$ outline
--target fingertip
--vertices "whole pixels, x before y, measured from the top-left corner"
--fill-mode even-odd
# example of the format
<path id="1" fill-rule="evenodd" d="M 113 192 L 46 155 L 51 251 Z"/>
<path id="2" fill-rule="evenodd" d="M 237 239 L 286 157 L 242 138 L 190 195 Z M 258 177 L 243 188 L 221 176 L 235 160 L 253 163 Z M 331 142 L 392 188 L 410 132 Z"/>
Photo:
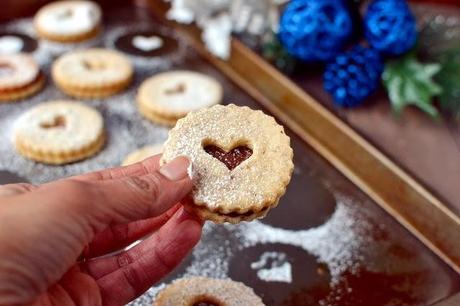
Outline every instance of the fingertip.
<path id="1" fill-rule="evenodd" d="M 166 164 L 162 165 L 159 171 L 166 178 L 171 181 L 176 181 L 186 179 L 190 179 L 189 172 L 189 168 L 191 164 L 190 160 L 184 156 L 180 156 Z"/>

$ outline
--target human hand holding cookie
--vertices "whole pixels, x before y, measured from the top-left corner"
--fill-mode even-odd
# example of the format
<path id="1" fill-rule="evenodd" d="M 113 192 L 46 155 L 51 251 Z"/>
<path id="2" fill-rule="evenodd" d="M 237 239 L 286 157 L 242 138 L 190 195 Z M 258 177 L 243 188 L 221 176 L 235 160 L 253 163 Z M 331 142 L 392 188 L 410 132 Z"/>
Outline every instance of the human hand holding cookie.
<path id="1" fill-rule="evenodd" d="M 38 186 L 26 184 L 3 185 L 0 190 L 0 305 L 124 305 L 142 293 L 174 268 L 198 241 L 201 234 L 201 221 L 176 204 L 191 190 L 192 184 L 186 172 L 190 162 L 184 158 L 176 159 L 160 168 L 158 156 L 130 166 L 101 171 Z M 152 235 L 131 249 L 113 254 L 114 251 L 122 249 L 148 234 Z M 78 261 L 78 256 L 83 253 L 85 261 Z M 95 258 L 102 255 L 108 256 Z"/>

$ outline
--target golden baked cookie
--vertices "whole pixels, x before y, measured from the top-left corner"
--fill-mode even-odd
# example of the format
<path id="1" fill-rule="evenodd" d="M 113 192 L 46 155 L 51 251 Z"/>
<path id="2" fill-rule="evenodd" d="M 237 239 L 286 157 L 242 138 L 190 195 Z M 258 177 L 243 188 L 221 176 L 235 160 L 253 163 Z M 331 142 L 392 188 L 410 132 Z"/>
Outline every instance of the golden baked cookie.
<path id="1" fill-rule="evenodd" d="M 166 125 L 173 126 L 177 120 L 186 116 L 189 112 L 212 106 L 221 102 L 223 94 L 222 86 L 214 79 L 206 75 L 197 72 L 189 71 L 172 71 L 158 74 L 149 78 L 142 83 L 139 90 L 137 98 L 138 108 L 142 115 L 154 122 Z"/>
<path id="2" fill-rule="evenodd" d="M 153 306 L 188 306 L 207 305 L 230 306 L 264 306 L 262 300 L 255 294 L 253 290 L 242 283 L 230 280 L 205 278 L 206 277 L 193 277 L 191 278 L 181 279 L 174 282 L 159 293 Z"/>
<path id="3" fill-rule="evenodd" d="M 154 144 L 156 145 L 151 145 L 143 147 L 131 153 L 123 160 L 122 165 L 123 166 L 125 166 L 133 164 L 144 160 L 152 156 L 157 155 L 162 153 L 163 149 L 163 144 Z"/>
<path id="4" fill-rule="evenodd" d="M 52 101 L 37 106 L 24 113 L 16 122 L 14 133 L 14 140 L 17 151 L 24 156 L 28 158 L 39 162 L 58 165 L 73 162 L 84 159 L 93 155 L 100 151 L 104 144 L 105 140 L 104 126 L 103 119 L 99 112 L 92 108 L 80 103 L 68 101 Z"/>
<path id="5" fill-rule="evenodd" d="M 96 48 L 92 49 L 73 51 L 63 55 L 54 62 L 52 68 L 52 77 L 58 87 L 66 93 L 71 96 L 82 98 L 96 98 L 109 96 L 117 93 L 125 89 L 131 83 L 133 76 L 133 68 L 131 63 L 127 57 L 120 53 L 115 51 Z"/>
<path id="6" fill-rule="evenodd" d="M 30 55 L 24 54 L 11 54 L 7 55 L 0 55 L 0 102 L 9 102 L 25 98 L 34 94 L 43 88 L 45 82 L 45 78 L 35 60 Z"/>
<path id="7" fill-rule="evenodd" d="M 63 1 L 53 2 L 42 7 L 35 16 L 34 21 L 35 28 L 39 36 L 48 40 L 66 43 L 75 43 L 94 38 L 101 32 L 101 23 L 102 15 L 100 7 L 95 3 L 91 1 L 73 0 Z"/>
<path id="8" fill-rule="evenodd" d="M 187 156 L 192 163 L 194 186 L 191 196 L 192 200 L 185 207 L 204 219 L 208 219 L 218 223 L 228 222 L 235 223 L 264 217 L 271 208 L 277 205 L 279 198 L 284 194 L 291 177 L 293 169 L 293 152 L 290 146 L 290 139 L 284 132 L 283 127 L 277 124 L 274 119 L 260 111 L 254 111 L 247 107 L 217 105 L 210 108 L 191 113 L 177 122 L 176 126 L 170 131 L 168 140 L 166 141 L 161 161 L 162 165 L 179 156 Z"/>

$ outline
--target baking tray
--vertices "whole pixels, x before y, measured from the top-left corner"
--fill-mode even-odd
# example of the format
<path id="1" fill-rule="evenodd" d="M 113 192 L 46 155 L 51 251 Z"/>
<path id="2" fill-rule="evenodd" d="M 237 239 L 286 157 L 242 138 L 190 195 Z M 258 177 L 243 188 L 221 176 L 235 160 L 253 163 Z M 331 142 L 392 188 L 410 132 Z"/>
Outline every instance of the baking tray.
<path id="1" fill-rule="evenodd" d="M 311 112 L 301 118 L 313 131 L 305 130 L 291 113 L 305 112 L 305 108 L 288 95 L 276 99 L 259 88 L 261 83 L 275 91 L 282 87 L 284 91 L 277 92 L 295 91 L 284 77 L 279 75 L 257 56 L 235 40 L 233 58 L 228 62 L 222 62 L 208 55 L 199 42 L 195 31 L 165 22 L 161 15 L 166 9 L 159 1 L 151 1 L 151 11 L 142 6 L 104 9 L 106 26 L 104 38 L 91 44 L 116 48 L 115 39 L 130 32 L 159 31 L 172 35 L 179 42 L 174 51 L 160 56 L 145 57 L 130 55 L 136 67 L 136 83 L 126 92 L 111 98 L 86 102 L 101 110 L 108 125 L 109 143 L 99 155 L 86 161 L 63 167 L 52 167 L 36 164 L 15 155 L 10 143 L 3 138 L 0 160 L 0 166 L 30 181 L 39 182 L 119 164 L 125 154 L 145 144 L 164 141 L 168 130 L 144 120 L 137 114 L 134 101 L 135 89 L 144 78 L 159 71 L 174 69 L 194 69 L 213 76 L 224 85 L 225 101 L 260 109 L 275 116 L 277 120 L 285 125 L 295 153 L 295 169 L 292 182 L 277 208 L 265 220 L 235 225 L 220 225 L 206 224 L 201 242 L 175 271 L 135 301 L 132 305 L 150 305 L 159 289 L 174 279 L 185 276 L 200 275 L 239 280 L 254 288 L 268 305 L 434 305 L 460 292 L 460 277 L 456 271 L 452 254 L 433 248 L 428 228 L 428 234 L 421 228 L 419 232 L 427 237 L 423 243 L 399 223 L 407 222 L 399 213 L 382 211 L 382 202 L 353 178 L 352 171 L 340 166 L 343 152 L 324 146 L 324 138 L 333 137 L 345 147 L 347 130 L 334 134 L 327 130 L 319 133 L 327 121 L 322 116 Z M 49 82 L 47 89 L 34 98 L 17 104 L 1 105 L 2 127 L 7 128 L 21 112 L 44 99 L 66 97 Z M 59 47 L 46 45 L 42 55 L 44 68 L 49 67 L 48 51 L 56 55 L 66 50 Z M 26 22 L 15 22 L 15 30 L 34 36 Z M 456 235 L 445 230 L 442 220 L 431 219 L 450 240 Z M 247 65 L 249 75 L 243 75 L 236 69 L 239 64 Z M 411 186 L 402 189 L 407 197 L 413 196 Z M 379 161 L 376 171 L 387 166 Z M 376 165 L 370 161 L 368 170 Z M 440 214 L 436 206 L 433 215 Z"/>

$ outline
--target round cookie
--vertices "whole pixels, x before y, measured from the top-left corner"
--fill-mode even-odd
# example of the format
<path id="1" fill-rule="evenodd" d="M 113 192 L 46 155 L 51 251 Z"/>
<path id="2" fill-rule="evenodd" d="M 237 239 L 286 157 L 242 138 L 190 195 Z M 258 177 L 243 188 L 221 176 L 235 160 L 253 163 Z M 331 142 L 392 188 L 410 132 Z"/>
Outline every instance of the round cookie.
<path id="1" fill-rule="evenodd" d="M 177 280 L 168 286 L 159 293 L 153 306 L 191 306 L 204 305 L 227 306 L 239 306 L 243 305 L 258 306 L 264 306 L 262 300 L 255 294 L 253 290 L 242 283 L 230 280 L 218 279 L 214 279 L 202 277 L 194 277 L 190 278 Z"/>
<path id="2" fill-rule="evenodd" d="M 154 144 L 156 145 L 151 145 L 143 147 L 131 153 L 123 160 L 122 165 L 123 166 L 125 166 L 133 164 L 144 160 L 149 157 L 156 155 L 161 154 L 163 150 L 163 144 Z"/>
<path id="3" fill-rule="evenodd" d="M 93 155 L 100 151 L 104 144 L 105 140 L 104 126 L 103 119 L 99 112 L 92 108 L 80 103 L 68 101 L 52 101 L 37 106 L 27 111 L 17 120 L 14 132 L 14 140 L 17 151 L 24 156 L 28 158 L 39 162 L 58 165 L 73 162 L 84 159 Z"/>
<path id="4" fill-rule="evenodd" d="M 99 49 L 95 48 L 70 52 L 60 57 L 53 63 L 52 70 L 52 77 L 58 87 L 70 96 L 81 98 L 93 98 L 106 97 L 118 93 L 127 87 L 131 83 L 133 76 L 133 68 L 128 58 L 119 52 L 105 49 Z"/>
<path id="5" fill-rule="evenodd" d="M 24 54 L 11 54 L 7 55 L 0 55 L 0 102 L 8 102 L 21 99 L 33 95 L 43 88 L 45 82 L 45 78 L 35 60 L 30 55 Z"/>
<path id="6" fill-rule="evenodd" d="M 60 1 L 51 3 L 46 5 L 39 10 L 35 16 L 34 23 L 36 30 L 39 36 L 49 40 L 65 43 L 76 43 L 96 37 L 101 32 L 101 23 L 102 15 L 100 7 L 95 3 L 91 1 L 72 0 L 70 1 Z"/>
<path id="7" fill-rule="evenodd" d="M 267 214 L 268 210 L 277 205 L 280 197 L 284 194 L 291 177 L 293 169 L 293 152 L 290 146 L 290 139 L 284 132 L 283 127 L 277 124 L 274 119 L 260 111 L 254 111 L 247 107 L 217 105 L 210 108 L 191 113 L 177 122 L 176 126 L 171 130 L 162 155 L 161 164 L 167 163 L 179 156 L 187 156 L 192 163 L 194 186 L 191 195 L 192 201 L 188 201 L 185 207 L 201 217 L 219 223 L 227 222 L 236 223 L 263 217 Z"/>
<path id="8" fill-rule="evenodd" d="M 221 102 L 223 94 L 222 86 L 214 79 L 198 72 L 186 71 L 173 71 L 158 74 L 144 81 L 140 86 L 137 98 L 138 108 L 142 115 L 154 122 L 171 126 L 175 124 L 177 120 L 186 116 L 189 112 L 212 106 Z"/>

